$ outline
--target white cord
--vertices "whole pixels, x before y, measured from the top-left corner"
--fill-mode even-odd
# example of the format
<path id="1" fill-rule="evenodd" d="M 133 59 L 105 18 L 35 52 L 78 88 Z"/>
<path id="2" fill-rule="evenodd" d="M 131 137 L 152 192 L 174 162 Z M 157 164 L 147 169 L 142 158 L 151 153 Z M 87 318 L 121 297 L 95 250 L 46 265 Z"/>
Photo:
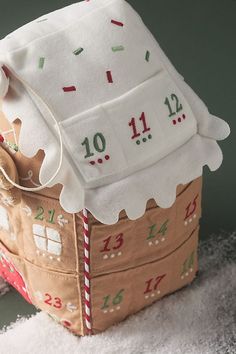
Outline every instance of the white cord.
<path id="1" fill-rule="evenodd" d="M 39 191 L 45 188 L 51 183 L 54 181 L 61 169 L 63 160 L 63 141 L 61 132 L 60 127 L 57 120 L 56 121 L 55 115 L 49 107 L 37 93 L 30 87 L 28 83 L 27 83 L 23 80 L 15 73 L 14 72 L 14 76 L 37 97 L 40 101 L 47 109 L 50 114 L 51 117 L 57 128 L 57 130 L 60 142 L 60 158 L 57 169 L 53 175 L 47 182 L 42 185 L 38 187 L 34 187 L 30 188 L 31 187 L 25 187 L 13 181 L 2 166 L 0 166 L 0 170 L 8 182 L 12 184 L 15 188 L 16 187 L 21 190 L 30 192 Z M 13 73 L 12 69 L 9 69 L 10 72 Z"/>

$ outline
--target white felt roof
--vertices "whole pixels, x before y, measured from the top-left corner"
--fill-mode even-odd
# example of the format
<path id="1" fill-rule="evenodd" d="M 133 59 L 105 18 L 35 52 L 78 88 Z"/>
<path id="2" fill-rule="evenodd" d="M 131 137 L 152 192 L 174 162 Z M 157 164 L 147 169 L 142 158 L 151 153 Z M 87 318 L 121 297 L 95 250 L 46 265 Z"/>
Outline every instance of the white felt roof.
<path id="1" fill-rule="evenodd" d="M 225 122 L 210 115 L 205 105 L 186 84 L 167 58 L 136 12 L 124 0 L 92 0 L 78 3 L 44 16 L 19 29 L 0 42 L 0 60 L 8 69 L 10 80 L 10 87 L 3 104 L 3 109 L 9 120 L 14 121 L 18 116 L 22 121 L 22 128 L 20 138 L 20 151 L 31 158 L 39 149 L 45 150 L 45 158 L 40 173 L 40 181 L 44 183 L 54 174 L 59 158 L 59 145 L 54 123 L 51 118 L 52 113 L 60 126 L 65 150 L 62 168 L 52 184 L 59 183 L 64 185 L 60 199 L 62 206 L 69 212 L 77 212 L 84 208 L 88 209 L 102 222 L 110 224 L 117 221 L 121 210 L 125 209 L 130 218 L 137 218 L 144 213 L 147 200 L 153 197 L 161 207 L 169 207 L 175 200 L 176 186 L 181 183 L 187 183 L 202 174 L 202 167 L 206 164 L 213 170 L 217 169 L 222 161 L 222 153 L 215 140 L 224 139 L 229 133 L 229 127 Z"/>

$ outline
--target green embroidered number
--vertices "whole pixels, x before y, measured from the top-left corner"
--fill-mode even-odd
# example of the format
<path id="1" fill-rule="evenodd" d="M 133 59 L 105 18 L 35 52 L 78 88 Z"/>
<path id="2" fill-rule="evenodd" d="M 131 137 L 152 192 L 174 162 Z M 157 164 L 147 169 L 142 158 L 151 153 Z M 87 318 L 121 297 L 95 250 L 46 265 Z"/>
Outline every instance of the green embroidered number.
<path id="1" fill-rule="evenodd" d="M 112 303 L 115 307 L 115 305 L 119 305 L 123 300 L 123 294 L 125 290 L 126 289 L 121 289 L 115 296 L 112 301 Z M 111 295 L 108 295 L 103 298 L 103 301 L 104 299 L 103 306 L 101 308 L 102 310 L 106 309 L 110 307 L 111 303 L 110 304 Z"/>
<path id="2" fill-rule="evenodd" d="M 43 221 L 45 218 L 45 214 L 44 216 L 45 211 L 43 207 L 41 206 L 40 205 L 37 209 L 37 215 L 35 217 L 36 221 L 37 220 Z M 49 223 L 54 224 L 55 209 L 53 209 L 48 211 L 49 217 L 48 221 L 47 219 L 46 221 Z"/>
<path id="3" fill-rule="evenodd" d="M 37 220 L 43 221 L 44 219 L 44 208 L 40 206 L 37 208 L 37 210 L 38 212 L 36 216 L 35 217 L 36 221 Z"/>
<path id="4" fill-rule="evenodd" d="M 85 158 L 85 159 L 93 156 L 95 154 L 91 152 L 90 149 L 89 139 L 86 137 L 82 144 L 80 145 L 85 146 L 86 150 L 86 154 L 84 158 Z"/>
<path id="5" fill-rule="evenodd" d="M 184 263 L 183 263 L 181 276 L 182 276 L 188 272 L 189 270 L 193 268 L 194 262 L 194 255 L 195 255 L 194 251 L 193 251 L 190 256 L 186 259 Z"/>
<path id="6" fill-rule="evenodd" d="M 124 289 L 123 289 L 119 291 L 113 300 L 113 305 L 119 305 L 123 300 L 123 295 Z"/>
<path id="7" fill-rule="evenodd" d="M 149 234 L 147 238 L 147 240 L 148 240 L 155 238 L 158 234 L 162 234 L 160 235 L 165 236 L 166 232 L 168 231 L 168 227 L 167 226 L 169 222 L 169 220 L 166 220 L 158 231 L 157 224 L 153 224 L 153 225 L 149 227 Z"/>
<path id="8" fill-rule="evenodd" d="M 168 97 L 167 96 L 164 103 L 168 106 L 169 112 L 169 117 L 171 117 L 175 115 L 180 112 L 183 108 L 182 104 L 179 101 L 179 99 L 176 94 L 171 94 L 170 99 L 171 97 L 171 101 L 175 101 L 176 106 L 175 107 L 175 111 L 172 104 L 171 106 L 171 103 Z"/>
<path id="9" fill-rule="evenodd" d="M 102 133 L 97 133 L 94 135 L 93 142 L 93 146 L 96 151 L 102 153 L 100 152 L 104 152 L 106 148 L 106 142 L 105 138 Z M 85 159 L 90 157 L 94 156 L 94 154 L 91 150 L 90 143 L 88 137 L 86 137 L 84 141 L 83 141 L 81 145 L 86 147 L 86 154 L 84 157 Z"/>
<path id="10" fill-rule="evenodd" d="M 49 223 L 54 224 L 55 223 L 54 220 L 55 213 L 55 209 L 51 210 L 48 211 L 49 215 L 49 220 L 47 220 Z"/>

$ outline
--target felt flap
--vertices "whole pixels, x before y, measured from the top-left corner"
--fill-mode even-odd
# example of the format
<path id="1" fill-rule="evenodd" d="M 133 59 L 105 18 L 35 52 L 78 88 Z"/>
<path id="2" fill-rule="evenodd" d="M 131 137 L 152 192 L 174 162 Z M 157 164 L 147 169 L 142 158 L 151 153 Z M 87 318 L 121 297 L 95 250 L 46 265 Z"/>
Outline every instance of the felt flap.
<path id="1" fill-rule="evenodd" d="M 197 131 L 197 122 L 184 96 L 166 71 L 161 71 L 154 76 L 137 87 L 116 99 L 105 103 L 79 115 L 63 121 L 60 124 L 67 147 L 78 169 L 88 183 L 92 181 L 100 180 L 108 176 L 112 177 L 109 182 L 117 180 L 117 178 L 126 176 L 155 162 L 172 152 L 191 138 Z"/>

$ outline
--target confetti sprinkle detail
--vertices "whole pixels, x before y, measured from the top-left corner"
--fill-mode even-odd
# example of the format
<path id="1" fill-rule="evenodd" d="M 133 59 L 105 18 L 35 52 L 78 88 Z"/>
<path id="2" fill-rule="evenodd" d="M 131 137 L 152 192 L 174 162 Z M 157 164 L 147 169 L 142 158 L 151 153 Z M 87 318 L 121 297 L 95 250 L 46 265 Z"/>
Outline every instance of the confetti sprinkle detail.
<path id="1" fill-rule="evenodd" d="M 118 45 L 120 46 L 113 46 L 112 49 L 113 52 L 123 51 L 124 50 L 124 46 L 122 45 Z"/>
<path id="2" fill-rule="evenodd" d="M 73 52 L 76 56 L 82 53 L 84 50 L 81 46 L 80 48 L 78 48 L 74 51 Z"/>
<path id="3" fill-rule="evenodd" d="M 44 57 L 40 57 L 39 60 L 39 64 L 38 65 L 39 69 L 43 69 L 45 62 L 45 58 Z"/>
<path id="4" fill-rule="evenodd" d="M 151 52 L 147 51 L 145 57 L 146 61 L 149 62 L 150 58 L 150 53 Z"/>
<path id="5" fill-rule="evenodd" d="M 112 19 L 111 22 L 112 24 L 122 27 L 125 25 L 123 23 Z"/>
<path id="6" fill-rule="evenodd" d="M 113 83 L 113 79 L 111 71 L 107 71 L 106 73 L 107 75 L 107 79 L 109 83 Z"/>
<path id="7" fill-rule="evenodd" d="M 74 86 L 70 86 L 66 87 L 63 87 L 63 91 L 66 92 L 71 92 L 76 91 L 76 87 Z"/>

